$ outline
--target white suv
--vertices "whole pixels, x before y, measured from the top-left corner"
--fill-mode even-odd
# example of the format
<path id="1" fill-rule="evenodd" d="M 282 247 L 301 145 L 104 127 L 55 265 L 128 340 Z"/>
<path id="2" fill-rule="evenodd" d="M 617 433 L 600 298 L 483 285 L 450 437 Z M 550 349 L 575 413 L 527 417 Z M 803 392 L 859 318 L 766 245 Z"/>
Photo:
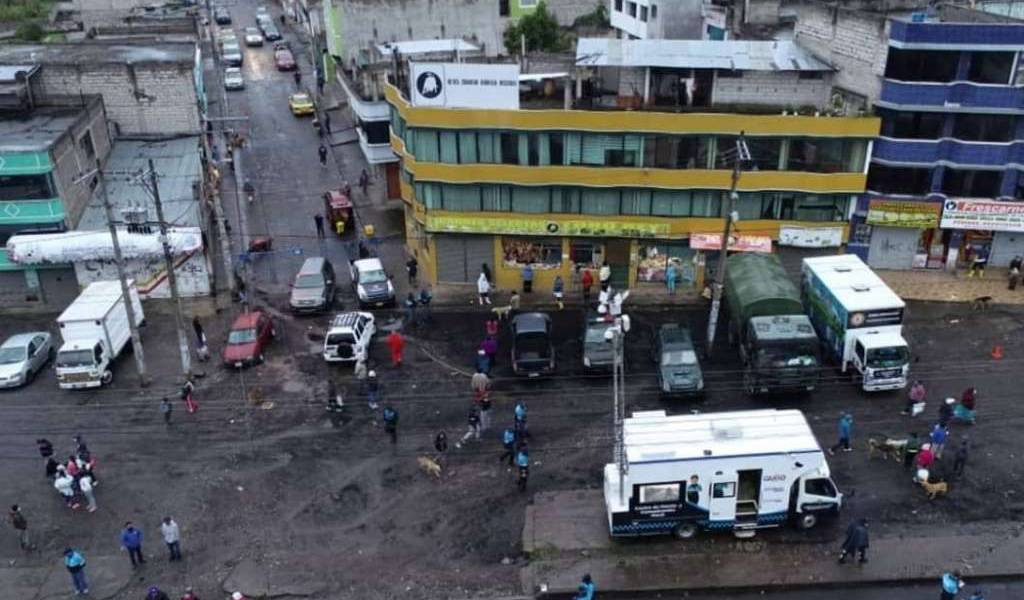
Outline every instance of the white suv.
<path id="1" fill-rule="evenodd" d="M 354 362 L 361 359 L 366 360 L 371 342 L 376 331 L 374 315 L 367 312 L 349 312 L 336 315 L 333 319 L 325 337 L 323 355 L 326 362 Z"/>

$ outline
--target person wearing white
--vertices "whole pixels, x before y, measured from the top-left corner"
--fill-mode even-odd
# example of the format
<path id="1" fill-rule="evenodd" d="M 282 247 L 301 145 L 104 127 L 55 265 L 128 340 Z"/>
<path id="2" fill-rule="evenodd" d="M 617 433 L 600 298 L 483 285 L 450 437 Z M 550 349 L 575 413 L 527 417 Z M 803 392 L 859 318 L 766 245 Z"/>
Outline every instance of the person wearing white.
<path id="1" fill-rule="evenodd" d="M 87 508 L 88 512 L 95 512 L 97 508 L 95 497 L 93 489 L 94 484 L 90 475 L 87 475 L 80 478 L 79 482 L 79 486 L 83 494 L 87 501 Z"/>
<path id="2" fill-rule="evenodd" d="M 78 503 L 74 500 L 73 478 L 67 474 L 65 470 L 62 468 L 58 470 L 58 474 L 54 481 L 54 486 L 64 499 L 68 506 L 74 509 L 78 509 Z"/>
<path id="3" fill-rule="evenodd" d="M 479 296 L 478 301 L 480 305 L 487 304 L 491 304 L 491 301 L 489 297 L 491 286 L 484 272 L 481 272 L 477 281 L 478 292 Z"/>
<path id="4" fill-rule="evenodd" d="M 180 532 L 178 524 L 169 516 L 164 518 L 160 526 L 161 534 L 170 553 L 169 560 L 174 561 L 181 560 L 180 545 Z"/>

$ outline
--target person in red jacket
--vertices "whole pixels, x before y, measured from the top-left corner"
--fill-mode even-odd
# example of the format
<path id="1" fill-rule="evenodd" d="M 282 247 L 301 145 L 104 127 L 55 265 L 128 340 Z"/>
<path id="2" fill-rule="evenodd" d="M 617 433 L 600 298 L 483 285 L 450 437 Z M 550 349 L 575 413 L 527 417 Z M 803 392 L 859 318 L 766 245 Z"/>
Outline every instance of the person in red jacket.
<path id="1" fill-rule="evenodd" d="M 583 301 L 585 305 L 589 305 L 591 290 L 594 280 L 591 271 L 588 269 L 583 269 L 580 281 L 582 293 Z"/>
<path id="2" fill-rule="evenodd" d="M 935 461 L 935 455 L 930 444 L 923 444 L 916 458 L 916 467 L 919 469 L 930 469 Z"/>
<path id="3" fill-rule="evenodd" d="M 397 367 L 402 365 L 403 353 L 405 341 L 399 332 L 397 330 L 391 332 L 387 337 L 387 341 L 391 354 L 392 366 Z"/>

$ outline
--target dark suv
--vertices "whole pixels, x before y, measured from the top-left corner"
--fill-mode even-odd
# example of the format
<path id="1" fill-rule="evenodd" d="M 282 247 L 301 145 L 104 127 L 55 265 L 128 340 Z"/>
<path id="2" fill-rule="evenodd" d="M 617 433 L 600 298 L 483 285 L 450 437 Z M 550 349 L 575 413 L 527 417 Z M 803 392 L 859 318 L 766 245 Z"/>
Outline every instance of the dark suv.
<path id="1" fill-rule="evenodd" d="M 656 334 L 654 359 L 657 364 L 657 377 L 660 390 L 663 396 L 674 395 L 702 396 L 704 391 L 704 384 L 702 372 L 691 335 L 687 328 L 673 324 L 665 324 L 660 327 Z"/>
<path id="2" fill-rule="evenodd" d="M 532 377 L 553 373 L 555 369 L 555 354 L 551 339 L 551 320 L 549 316 L 543 313 L 534 312 L 516 315 L 511 322 L 512 340 L 511 360 L 514 374 Z"/>

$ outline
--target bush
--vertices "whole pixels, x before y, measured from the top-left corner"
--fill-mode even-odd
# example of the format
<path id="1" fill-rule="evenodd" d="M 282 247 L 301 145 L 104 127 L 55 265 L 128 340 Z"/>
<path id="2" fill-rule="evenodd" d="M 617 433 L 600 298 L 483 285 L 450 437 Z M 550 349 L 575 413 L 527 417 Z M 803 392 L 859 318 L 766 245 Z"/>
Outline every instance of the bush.
<path id="1" fill-rule="evenodd" d="M 598 3 L 593 11 L 582 15 L 576 18 L 573 23 L 573 28 L 583 27 L 602 28 L 607 29 L 611 27 L 610 20 L 605 3 Z"/>
<path id="2" fill-rule="evenodd" d="M 44 37 L 46 35 L 42 27 L 37 22 L 24 22 L 19 25 L 16 30 L 15 35 L 18 39 L 25 41 L 41 41 Z"/>
<path id="3" fill-rule="evenodd" d="M 548 10 L 544 2 L 540 2 L 536 9 L 531 13 L 523 16 L 517 22 L 510 25 L 504 34 L 504 39 L 506 50 L 509 54 L 519 54 L 521 49 L 521 37 L 526 36 L 526 52 L 535 51 L 557 52 L 565 49 L 566 44 L 556 19 Z"/>
<path id="4" fill-rule="evenodd" d="M 47 16 L 51 3 L 46 0 L 2 0 L 0 3 L 0 22 L 20 22 L 28 20 L 42 18 Z"/>

